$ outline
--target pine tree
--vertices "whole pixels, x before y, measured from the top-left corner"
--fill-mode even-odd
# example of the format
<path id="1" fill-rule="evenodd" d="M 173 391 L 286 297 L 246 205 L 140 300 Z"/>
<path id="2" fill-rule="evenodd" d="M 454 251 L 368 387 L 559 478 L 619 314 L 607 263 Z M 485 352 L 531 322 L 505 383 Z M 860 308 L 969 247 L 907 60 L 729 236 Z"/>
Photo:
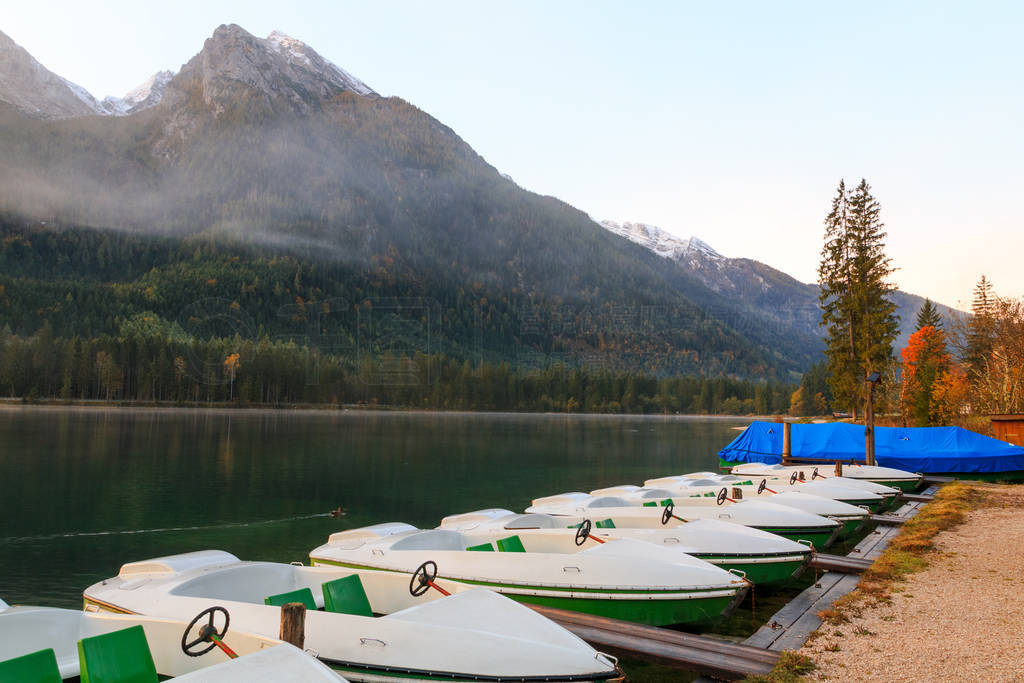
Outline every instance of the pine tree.
<path id="1" fill-rule="evenodd" d="M 917 314 L 916 321 L 916 331 L 920 330 L 925 327 L 933 327 L 939 330 L 942 330 L 942 317 L 938 310 L 930 300 L 926 298 Z"/>
<path id="2" fill-rule="evenodd" d="M 884 250 L 885 230 L 880 218 L 880 205 L 872 195 L 865 179 L 852 191 L 846 191 L 845 183 L 841 181 L 825 223 L 826 233 L 819 270 L 820 300 L 822 308 L 822 325 L 826 327 L 826 334 L 829 381 L 836 404 L 850 409 L 855 416 L 864 394 L 864 379 L 870 372 L 882 372 L 892 355 L 892 344 L 898 334 L 899 324 L 895 305 L 888 297 L 893 288 L 888 279 L 894 269 Z"/>
<path id="3" fill-rule="evenodd" d="M 995 335 L 995 323 L 994 316 L 997 300 L 992 284 L 983 274 L 975 288 L 972 303 L 972 316 L 967 326 L 965 362 L 972 380 L 977 378 L 983 371 L 985 363 L 991 352 Z"/>

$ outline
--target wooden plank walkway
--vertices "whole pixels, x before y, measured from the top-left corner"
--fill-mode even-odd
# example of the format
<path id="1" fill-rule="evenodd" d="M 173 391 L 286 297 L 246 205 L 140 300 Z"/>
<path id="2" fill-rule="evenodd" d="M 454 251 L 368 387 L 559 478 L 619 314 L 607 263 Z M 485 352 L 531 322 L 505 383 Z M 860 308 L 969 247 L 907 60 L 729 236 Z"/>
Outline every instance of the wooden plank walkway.
<path id="1" fill-rule="evenodd" d="M 827 571 L 815 584 L 804 591 L 776 613 L 765 625 L 744 641 L 744 644 L 778 651 L 799 649 L 806 641 L 809 635 L 822 625 L 817 612 L 827 609 L 839 598 L 853 591 L 859 582 L 858 575 Z M 882 554 L 893 536 L 899 533 L 899 526 L 894 525 L 877 528 L 866 536 L 846 557 L 851 560 L 858 559 L 868 564 Z M 915 500 L 907 503 L 894 512 L 894 516 L 906 519 L 915 515 L 925 501 Z M 937 488 L 933 485 L 925 491 L 928 500 Z"/>
<path id="2" fill-rule="evenodd" d="M 771 671 L 780 656 L 778 652 L 716 638 L 695 635 L 603 617 L 543 606 L 527 605 L 539 613 L 561 625 L 595 647 L 615 653 L 623 653 L 690 671 L 694 671 L 726 680 L 736 680 L 751 675 L 764 675 Z"/>

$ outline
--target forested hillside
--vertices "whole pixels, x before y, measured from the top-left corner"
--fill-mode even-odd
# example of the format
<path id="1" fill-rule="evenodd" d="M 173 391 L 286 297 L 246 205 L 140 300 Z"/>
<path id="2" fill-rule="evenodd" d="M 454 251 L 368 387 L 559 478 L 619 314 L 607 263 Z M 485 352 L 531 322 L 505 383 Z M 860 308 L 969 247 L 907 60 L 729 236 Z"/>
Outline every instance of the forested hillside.
<path id="1" fill-rule="evenodd" d="M 246 344 L 296 344 L 350 372 L 372 359 L 428 357 L 476 367 L 505 366 L 525 378 L 557 366 L 610 374 L 632 372 L 660 378 L 700 376 L 790 382 L 817 356 L 816 339 L 748 309 L 657 256 L 610 234 L 572 206 L 524 190 L 499 174 L 449 128 L 398 97 L 383 98 L 294 40 L 282 51 L 280 38 L 258 39 L 236 26 L 222 26 L 167 85 L 160 103 L 127 116 L 38 120 L 0 103 L 0 324 L 23 343 L 34 335 L 86 342 L 146 338 L 197 346 L 230 340 L 245 374 L 254 361 L 239 350 Z M 167 377 L 180 347 L 154 360 Z M 249 399 L 265 403 L 273 392 L 240 389 Z M 142 396 L 129 378 L 121 393 Z M 121 371 L 137 364 L 130 357 L 116 362 Z M 626 390 L 594 404 L 623 400 Z"/>

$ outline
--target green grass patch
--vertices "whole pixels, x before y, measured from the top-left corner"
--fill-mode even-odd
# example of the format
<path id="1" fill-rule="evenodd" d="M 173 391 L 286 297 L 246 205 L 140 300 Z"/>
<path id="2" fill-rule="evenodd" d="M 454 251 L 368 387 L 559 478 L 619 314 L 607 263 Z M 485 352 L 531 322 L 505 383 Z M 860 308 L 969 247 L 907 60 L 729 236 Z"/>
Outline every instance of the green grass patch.
<path id="1" fill-rule="evenodd" d="M 783 651 L 778 662 L 769 674 L 762 676 L 753 676 L 743 679 L 745 683 L 789 683 L 801 680 L 803 676 L 813 671 L 816 667 L 810 658 L 792 651 Z"/>

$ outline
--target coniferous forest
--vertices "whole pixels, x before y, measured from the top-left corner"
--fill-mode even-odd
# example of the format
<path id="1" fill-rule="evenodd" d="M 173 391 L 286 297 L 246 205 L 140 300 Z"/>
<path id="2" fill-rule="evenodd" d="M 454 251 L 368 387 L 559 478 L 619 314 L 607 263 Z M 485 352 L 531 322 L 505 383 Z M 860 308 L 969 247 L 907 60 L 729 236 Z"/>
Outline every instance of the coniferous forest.
<path id="1" fill-rule="evenodd" d="M 429 286 L 430 298 L 419 297 L 424 285 L 395 258 L 375 257 L 367 268 L 341 267 L 286 252 L 236 244 L 199 235 L 185 239 L 33 224 L 9 217 L 0 222 L 0 395 L 27 400 L 87 400 L 201 404 L 225 402 L 237 405 L 354 404 L 432 409 L 654 413 L 770 413 L 787 410 L 794 387 L 770 377 L 775 368 L 723 342 L 713 321 L 693 321 L 692 312 L 656 308 L 570 305 L 556 299 L 513 295 L 501 288 L 440 278 Z M 691 346 L 672 342 L 692 338 Z"/>

